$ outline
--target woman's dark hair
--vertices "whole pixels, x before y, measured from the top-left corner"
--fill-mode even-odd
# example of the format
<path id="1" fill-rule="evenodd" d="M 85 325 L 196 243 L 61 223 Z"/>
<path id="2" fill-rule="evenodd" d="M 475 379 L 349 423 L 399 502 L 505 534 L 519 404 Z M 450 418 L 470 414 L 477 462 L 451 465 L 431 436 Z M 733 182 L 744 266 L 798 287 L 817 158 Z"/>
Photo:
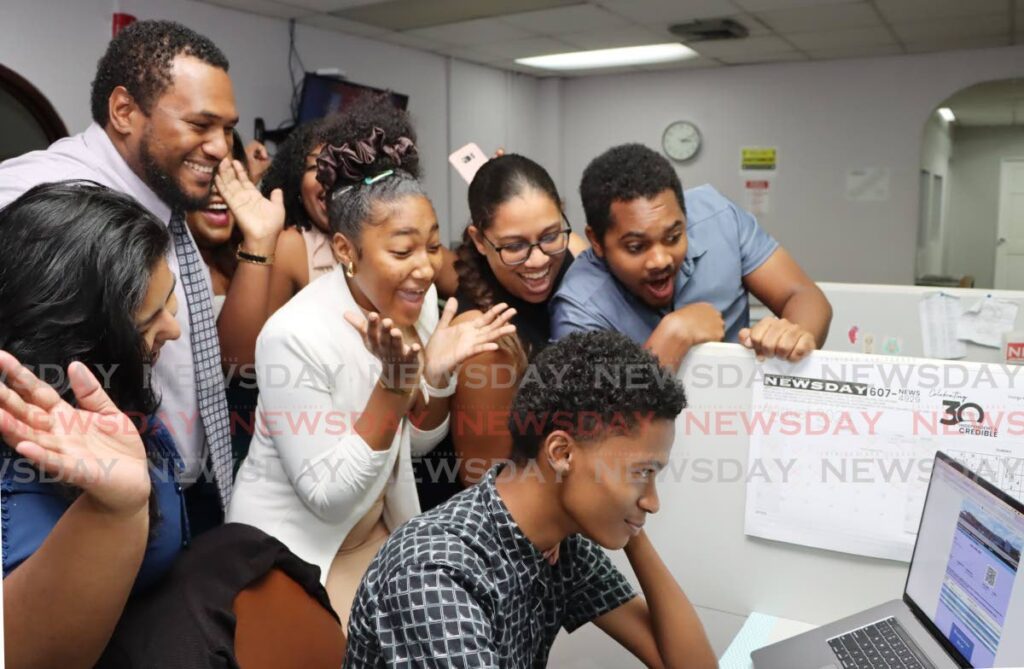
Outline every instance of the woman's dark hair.
<path id="1" fill-rule="evenodd" d="M 340 146 L 369 136 L 374 127 L 380 127 L 388 138 L 406 137 L 415 144 L 416 135 L 408 113 L 394 106 L 387 94 L 368 94 L 356 99 L 343 112 L 303 124 L 291 132 L 286 140 L 279 146 L 271 165 L 261 183 L 261 189 L 266 196 L 275 188 L 282 188 L 286 211 L 286 227 L 294 226 L 303 229 L 311 229 L 313 224 L 305 209 L 301 199 L 301 187 L 306 168 L 306 157 L 318 146 L 326 144 Z M 409 154 L 401 168 L 417 179 L 421 176 L 418 156 Z"/>
<path id="2" fill-rule="evenodd" d="M 544 192 L 561 211 L 561 199 L 553 181 L 545 169 L 531 159 L 515 154 L 507 154 L 488 161 L 477 171 L 469 187 L 468 198 L 472 225 L 482 232 L 488 230 L 493 223 L 495 213 L 503 204 L 529 190 Z M 475 308 L 486 311 L 494 305 L 493 274 L 488 266 L 486 257 L 478 251 L 466 227 L 461 243 L 456 250 L 457 258 L 455 265 L 459 278 L 459 288 L 473 303 Z"/>
<path id="3" fill-rule="evenodd" d="M 581 442 L 600 440 L 614 430 L 635 430 L 641 418 L 674 420 L 687 405 L 684 390 L 672 371 L 661 366 L 656 356 L 620 333 L 602 331 L 572 334 L 545 348 L 530 365 L 532 372 L 525 375 L 511 406 L 508 425 L 512 439 L 512 459 L 521 464 L 536 457 L 540 446 L 551 432 L 562 429 Z"/>
<path id="4" fill-rule="evenodd" d="M 390 203 L 409 196 L 427 197 L 419 181 L 404 168 L 409 164 L 418 164 L 415 145 L 408 136 L 388 137 L 380 127 L 373 127 L 368 135 L 350 139 L 339 146 L 328 142 L 317 161 L 318 167 L 317 177 L 327 193 L 329 222 L 333 232 L 343 234 L 356 245 L 357 254 L 363 226 L 371 219 L 375 202 Z"/>
<path id="5" fill-rule="evenodd" d="M 394 106 L 389 95 L 385 93 L 380 94 L 365 94 L 357 98 L 343 111 L 326 119 L 322 131 L 323 143 L 338 146 L 366 138 L 371 134 L 374 128 L 379 128 L 386 138 L 393 141 L 402 137 L 407 138 L 414 146 L 418 140 L 409 113 Z M 419 156 L 416 152 L 403 156 L 402 169 L 416 179 L 421 179 Z"/>
<path id="6" fill-rule="evenodd" d="M 270 166 L 261 181 L 261 190 L 266 197 L 275 189 L 279 187 L 282 191 L 286 213 L 286 227 L 296 227 L 307 230 L 312 228 L 313 224 L 304 207 L 301 197 L 301 187 L 305 172 L 306 158 L 317 146 L 324 143 L 322 133 L 324 121 L 309 121 L 293 130 L 279 147 Z"/>
<path id="7" fill-rule="evenodd" d="M 675 195 L 681 209 L 685 215 L 685 201 L 681 182 L 674 168 L 664 156 L 641 144 L 633 143 L 613 147 L 591 161 L 584 171 L 580 186 L 580 193 L 587 223 L 599 240 L 603 240 L 607 230 L 612 226 L 611 205 L 617 201 L 629 202 L 640 198 L 650 199 L 666 190 L 671 190 Z"/>
<path id="8" fill-rule="evenodd" d="M 167 228 L 133 198 L 88 181 L 66 181 L 36 186 L 0 211 L 0 346 L 52 385 L 70 402 L 75 401 L 65 376 L 68 364 L 76 359 L 87 365 L 100 379 L 113 402 L 127 415 L 144 416 L 154 413 L 159 403 L 150 383 L 149 356 L 135 322 L 135 314 L 145 298 L 153 268 L 170 247 Z"/>

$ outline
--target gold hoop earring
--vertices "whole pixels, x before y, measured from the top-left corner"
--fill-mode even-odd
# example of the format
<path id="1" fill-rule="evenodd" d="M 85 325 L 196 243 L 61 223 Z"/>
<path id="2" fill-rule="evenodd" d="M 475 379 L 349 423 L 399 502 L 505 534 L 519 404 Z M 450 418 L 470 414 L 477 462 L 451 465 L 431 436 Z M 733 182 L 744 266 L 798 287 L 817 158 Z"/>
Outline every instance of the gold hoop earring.
<path id="1" fill-rule="evenodd" d="M 343 264 L 345 275 L 349 278 L 353 278 L 355 275 L 355 268 L 354 261 L 350 261 Z"/>

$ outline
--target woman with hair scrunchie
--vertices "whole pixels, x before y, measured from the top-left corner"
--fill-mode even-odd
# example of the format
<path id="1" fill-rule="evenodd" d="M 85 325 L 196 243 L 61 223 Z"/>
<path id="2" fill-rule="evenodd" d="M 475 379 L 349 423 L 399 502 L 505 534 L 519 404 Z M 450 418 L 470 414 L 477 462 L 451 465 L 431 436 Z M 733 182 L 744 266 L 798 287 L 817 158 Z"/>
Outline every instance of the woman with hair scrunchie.
<path id="1" fill-rule="evenodd" d="M 475 318 L 452 324 L 458 303 L 451 298 L 439 318 L 434 280 L 442 261 L 435 211 L 418 181 L 402 168 L 417 156 L 414 143 L 407 137 L 390 138 L 378 127 L 368 135 L 342 145 L 326 146 L 318 161 L 318 176 L 327 193 L 332 248 L 339 265 L 331 274 L 309 285 L 269 319 L 257 343 L 256 360 L 260 394 L 256 434 L 238 476 L 227 520 L 251 524 L 282 540 L 295 554 L 318 567 L 334 608 L 346 625 L 352 600 L 367 565 L 391 530 L 420 512 L 410 459 L 433 448 L 448 430 L 449 399 L 455 389 L 457 365 L 473 355 L 497 349 L 497 340 L 516 331 L 508 322 L 516 313 L 501 303 Z"/>

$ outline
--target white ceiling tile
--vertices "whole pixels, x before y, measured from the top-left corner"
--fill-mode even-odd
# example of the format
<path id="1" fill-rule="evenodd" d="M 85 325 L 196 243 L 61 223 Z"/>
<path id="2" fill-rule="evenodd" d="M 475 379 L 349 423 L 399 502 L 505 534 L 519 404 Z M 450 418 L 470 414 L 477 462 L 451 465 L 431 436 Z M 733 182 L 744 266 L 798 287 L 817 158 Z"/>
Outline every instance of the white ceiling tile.
<path id="1" fill-rule="evenodd" d="M 640 24 L 665 23 L 676 23 L 699 19 L 717 18 L 737 14 L 737 6 L 729 0 L 606 0 L 598 0 L 599 4 L 619 15 Z"/>
<path id="2" fill-rule="evenodd" d="M 734 0 L 735 4 L 748 11 L 755 12 L 796 7 L 805 7 L 838 4 L 842 4 L 852 2 L 858 2 L 861 0 Z"/>
<path id="3" fill-rule="evenodd" d="M 907 53 L 924 53 L 949 50 L 985 48 L 1004 46 L 1008 45 L 1008 38 L 996 36 L 982 37 L 961 37 L 955 36 L 951 37 L 930 39 L 906 44 Z"/>
<path id="4" fill-rule="evenodd" d="M 640 66 L 640 70 L 649 72 L 670 70 L 693 69 L 703 69 L 715 67 L 722 67 L 722 64 L 718 61 L 706 58 L 695 58 L 689 60 L 645 66 Z"/>
<path id="5" fill-rule="evenodd" d="M 389 31 L 377 38 L 399 45 L 422 50 L 433 51 L 441 51 L 451 47 L 451 45 L 435 40 L 403 32 Z"/>
<path id="6" fill-rule="evenodd" d="M 899 38 L 907 43 L 923 42 L 935 40 L 948 39 L 999 36 L 1009 37 L 1008 23 L 1005 15 L 998 14 L 981 16 L 968 16 L 957 18 L 949 18 L 931 21 L 908 23 L 896 23 L 891 26 Z"/>
<path id="7" fill-rule="evenodd" d="M 855 3 L 853 4 L 825 5 L 818 7 L 790 8 L 758 12 L 755 15 L 778 32 L 792 33 L 880 26 L 882 22 L 875 10 L 865 3 Z"/>
<path id="8" fill-rule="evenodd" d="M 358 6 L 379 3 L 387 0 L 281 0 L 282 3 L 319 12 L 325 12 L 338 11 Z"/>
<path id="9" fill-rule="evenodd" d="M 703 56 L 722 59 L 748 55 L 759 55 L 777 53 L 782 53 L 793 50 L 792 46 L 778 37 L 772 36 L 763 36 L 734 40 L 691 43 L 691 47 Z"/>
<path id="10" fill-rule="evenodd" d="M 903 48 L 895 44 L 881 45 L 854 45 L 815 49 L 807 49 L 806 53 L 814 60 L 824 60 L 848 58 L 874 57 L 898 55 L 905 53 Z"/>
<path id="11" fill-rule="evenodd" d="M 300 8 L 269 0 L 204 0 L 209 4 L 220 6 L 250 13 L 278 18 L 297 18 L 312 14 L 310 10 Z"/>
<path id="12" fill-rule="evenodd" d="M 886 27 L 873 27 L 843 30 L 801 33 L 784 35 L 785 39 L 794 44 L 797 48 L 810 51 L 854 47 L 864 47 L 896 44 L 892 34 Z"/>
<path id="13" fill-rule="evenodd" d="M 894 22 L 922 21 L 941 18 L 977 15 L 1004 12 L 1004 18 L 1008 17 L 1009 0 L 876 0 L 876 5 L 886 20 Z"/>
<path id="14" fill-rule="evenodd" d="M 807 56 L 801 53 L 794 51 L 788 51 L 790 52 L 758 54 L 742 54 L 719 58 L 718 60 L 727 65 L 738 65 L 777 62 L 804 61 L 808 60 Z"/>
<path id="15" fill-rule="evenodd" d="M 575 5 L 558 8 L 501 16 L 500 21 L 536 34 L 545 35 L 554 35 L 570 32 L 583 32 L 604 30 L 628 26 L 629 22 L 625 19 L 602 8 L 591 5 Z"/>
<path id="16" fill-rule="evenodd" d="M 477 46 L 476 49 L 504 58 L 511 59 L 570 52 L 577 48 L 553 39 L 542 37 L 504 42 L 496 42 Z"/>
<path id="17" fill-rule="evenodd" d="M 489 65 L 501 62 L 507 59 L 469 47 L 453 47 L 455 48 L 444 49 L 441 53 L 463 60 L 476 63 Z"/>
<path id="18" fill-rule="evenodd" d="M 764 22 L 752 14 L 738 14 L 727 17 L 738 22 L 745 26 L 749 32 L 749 36 L 756 36 L 770 34 L 771 30 Z"/>
<path id="19" fill-rule="evenodd" d="M 344 19 L 326 14 L 314 14 L 298 19 L 298 23 L 320 28 L 359 36 L 374 37 L 385 34 L 387 30 L 377 27 Z"/>
<path id="20" fill-rule="evenodd" d="M 675 41 L 667 32 L 660 34 L 646 27 L 634 26 L 627 26 L 622 28 L 589 32 L 578 32 L 557 35 L 558 39 L 579 49 L 584 50 L 637 46 Z"/>
<path id="21" fill-rule="evenodd" d="M 472 46 L 482 44 L 528 38 L 535 35 L 520 28 L 504 23 L 497 19 L 488 18 L 430 27 L 408 31 L 408 34 L 458 46 Z"/>
<path id="22" fill-rule="evenodd" d="M 557 72 L 549 70 L 544 70 L 518 64 L 511 60 L 501 61 L 500 65 L 503 69 L 540 78 L 550 78 L 563 76 Z"/>

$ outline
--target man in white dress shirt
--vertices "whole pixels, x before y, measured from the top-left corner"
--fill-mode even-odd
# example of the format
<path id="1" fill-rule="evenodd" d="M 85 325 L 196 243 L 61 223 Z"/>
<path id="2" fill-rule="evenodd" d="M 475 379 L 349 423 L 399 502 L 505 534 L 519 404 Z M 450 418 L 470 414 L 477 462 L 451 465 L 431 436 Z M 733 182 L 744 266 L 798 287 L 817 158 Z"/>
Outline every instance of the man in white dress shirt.
<path id="1" fill-rule="evenodd" d="M 210 40 L 178 24 L 165 21 L 139 21 L 115 36 L 98 64 L 91 97 L 92 124 L 82 133 L 58 141 L 44 151 L 35 151 L 0 164 L 0 208 L 37 184 L 69 179 L 88 179 L 133 196 L 169 226 L 173 243 L 167 259 L 178 280 L 175 289 L 179 304 L 188 305 L 177 312 L 183 336 L 165 345 L 154 368 L 154 382 L 162 399 L 159 415 L 174 436 L 186 467 L 181 479 L 190 488 L 186 491 L 194 534 L 220 522 L 233 488 L 229 421 L 208 274 L 182 216 L 186 210 L 203 208 L 209 197 L 217 164 L 230 153 L 232 130 L 238 119 L 226 57 Z"/>

